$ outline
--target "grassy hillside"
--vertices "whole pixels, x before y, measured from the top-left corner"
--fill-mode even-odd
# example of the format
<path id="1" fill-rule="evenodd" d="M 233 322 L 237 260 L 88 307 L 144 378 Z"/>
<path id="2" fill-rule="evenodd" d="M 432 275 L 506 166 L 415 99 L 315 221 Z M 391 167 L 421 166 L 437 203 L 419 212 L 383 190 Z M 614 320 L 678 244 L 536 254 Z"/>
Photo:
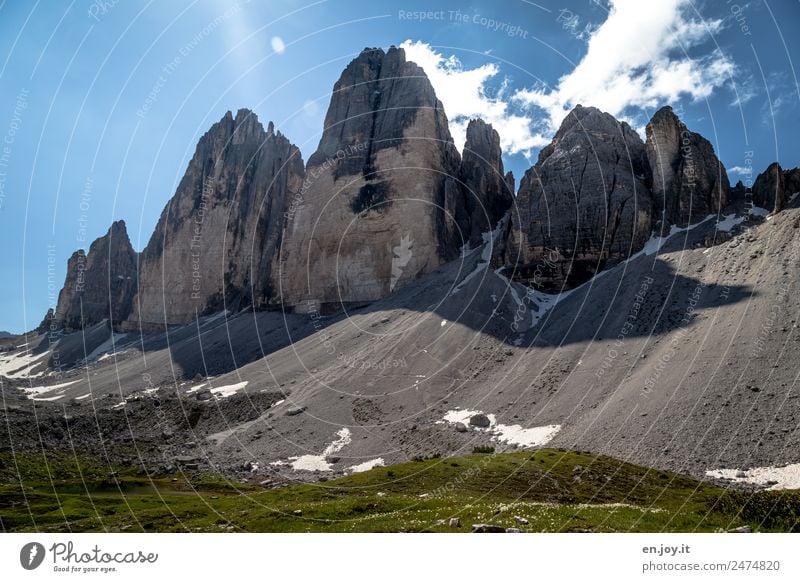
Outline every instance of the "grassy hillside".
<path id="1" fill-rule="evenodd" d="M 538 451 L 496 454 L 487 453 L 455 458 L 419 460 L 312 485 L 280 485 L 272 489 L 250 484 L 224 482 L 212 475 L 163 475 L 151 480 L 129 467 L 112 472 L 96 459 L 76 458 L 66 453 L 42 455 L 0 453 L 0 519 L 3 531 L 233 531 L 278 532 L 308 531 L 331 532 L 466 532 L 473 523 L 487 523 L 534 532 L 611 531 L 713 531 L 745 525 L 764 532 L 800 530 L 800 495 L 796 492 L 735 493 L 685 477 L 624 463 L 611 458 L 569 451 L 543 449 Z M 449 518 L 458 517 L 463 527 L 450 528 Z M 518 525 L 516 516 L 526 519 L 529 524 Z"/>

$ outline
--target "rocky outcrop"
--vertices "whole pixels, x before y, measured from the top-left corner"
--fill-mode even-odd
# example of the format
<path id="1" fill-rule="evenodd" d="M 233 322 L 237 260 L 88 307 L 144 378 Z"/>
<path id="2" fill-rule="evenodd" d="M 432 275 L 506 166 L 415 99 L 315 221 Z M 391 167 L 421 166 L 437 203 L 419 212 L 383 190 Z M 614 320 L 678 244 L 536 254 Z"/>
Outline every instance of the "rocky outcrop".
<path id="1" fill-rule="evenodd" d="M 730 204 L 741 203 L 745 201 L 750 191 L 743 183 L 740 179 L 730 190 L 728 200 Z"/>
<path id="2" fill-rule="evenodd" d="M 176 192 L 163 211 L 154 232 L 138 260 L 138 284 L 119 292 L 119 305 L 108 306 L 115 324 L 124 330 L 150 330 L 189 322 L 199 315 L 253 305 L 304 305 L 309 298 L 316 304 L 333 305 L 374 301 L 456 256 L 468 240 L 479 244 L 482 232 L 493 227 L 513 202 L 513 176 L 504 174 L 498 134 L 480 119 L 470 122 L 464 161 L 452 142 L 444 110 L 422 68 L 406 60 L 403 49 L 367 49 L 347 67 L 335 87 L 319 148 L 309 160 L 307 174 L 298 149 L 269 124 L 266 130 L 251 111 L 241 110 L 234 116 L 229 112 L 202 137 Z M 74 316 L 76 279 L 85 269 L 86 258 L 81 250 L 71 258 L 61 311 L 55 314 L 65 326 L 82 325 Z"/>
<path id="3" fill-rule="evenodd" d="M 650 236 L 652 200 L 647 185 L 648 165 L 644 143 L 630 126 L 595 108 L 578 105 L 564 120 L 552 143 L 542 150 L 537 163 L 523 177 L 517 197 L 517 209 L 512 215 L 510 237 L 505 250 L 507 267 L 515 278 L 542 289 L 553 291 L 574 286 L 641 249 Z"/>
<path id="4" fill-rule="evenodd" d="M 778 163 L 774 162 L 762 173 L 757 176 L 752 188 L 752 199 L 755 206 L 767 209 L 771 212 L 779 212 L 785 208 L 792 195 L 800 191 L 800 167 L 792 170 L 783 170 Z"/>
<path id="5" fill-rule="evenodd" d="M 725 168 L 718 160 L 709 141 L 698 134 L 688 130 L 668 105 L 657 111 L 646 127 L 646 146 L 652 178 L 651 184 L 654 206 L 653 222 L 659 232 L 673 225 L 684 226 L 698 222 L 709 214 L 716 213 L 727 205 L 730 186 Z"/>
<path id="6" fill-rule="evenodd" d="M 474 119 L 469 122 L 467 129 L 467 138 L 463 152 L 459 174 L 464 192 L 464 200 L 470 225 L 469 240 L 474 247 L 482 242 L 482 233 L 492 229 L 513 204 L 515 184 L 513 174 L 505 174 L 499 136 L 492 126 L 479 119 Z"/>
<path id="7" fill-rule="evenodd" d="M 51 330 L 51 326 L 55 326 L 57 330 L 58 328 L 57 324 L 55 321 L 55 311 L 53 308 L 49 308 L 44 317 L 41 323 L 33 330 L 37 333 L 45 333 Z M 0 332 L 0 337 L 2 337 L 2 332 Z"/>
<path id="8" fill-rule="evenodd" d="M 94 258 L 79 251 L 70 258 L 66 285 L 53 318 L 70 329 L 108 317 L 122 330 L 151 329 L 190 322 L 199 315 L 245 307 L 285 305 L 296 310 L 333 309 L 375 301 L 457 257 L 466 242 L 475 247 L 514 205 L 513 215 L 496 238 L 492 266 L 507 266 L 516 278 L 548 291 L 572 287 L 643 248 L 653 229 L 696 222 L 727 205 L 730 190 L 726 173 L 708 141 L 687 129 L 669 107 L 659 110 L 647 126 L 647 145 L 629 126 L 594 108 L 578 106 L 565 118 L 552 143 L 541 151 L 537 164 L 525 174 L 515 201 L 513 174 L 504 172 L 499 135 L 481 119 L 470 120 L 463 157 L 453 144 L 444 110 L 422 68 L 406 59 L 403 49 L 366 49 L 347 66 L 334 88 L 319 146 L 304 168 L 299 150 L 270 124 L 266 130 L 251 111 L 229 112 L 201 138 L 177 191 L 163 211 L 151 239 L 138 258 L 138 280 L 129 263 L 137 258 L 124 234 L 125 245 L 116 250 L 108 240 L 96 255 L 124 254 L 118 264 L 97 263 L 88 289 L 83 279 Z M 772 208 L 782 208 L 792 188 L 800 188 L 800 170 L 785 174 L 777 165 L 753 194 Z M 77 316 L 84 301 L 84 318 Z"/>
<path id="9" fill-rule="evenodd" d="M 274 285 L 282 291 L 276 300 L 300 309 L 317 305 L 336 309 L 349 304 L 374 301 L 455 257 L 470 235 L 469 217 L 457 179 L 461 160 L 451 138 L 444 110 L 422 68 L 406 60 L 404 50 L 392 47 L 386 53 L 381 49 L 366 49 L 348 65 L 335 85 L 319 147 L 309 159 L 300 196 L 287 210 L 287 227 L 281 257 L 281 271 Z"/>
<path id="10" fill-rule="evenodd" d="M 66 277 L 53 317 L 56 326 L 69 330 L 76 330 L 98 323 L 104 319 L 109 321 L 112 327 L 118 327 L 131 313 L 133 297 L 136 289 L 137 255 L 131 245 L 124 221 L 113 222 L 106 235 L 97 239 L 91 245 L 87 255 L 83 249 L 77 250 L 68 260 Z"/>
<path id="11" fill-rule="evenodd" d="M 274 293 L 271 287 L 271 273 L 281 242 L 286 204 L 300 189 L 303 179 L 303 164 L 299 150 L 270 123 L 266 131 L 252 112 L 242 109 L 234 116 L 229 112 L 202 137 L 175 194 L 163 211 L 153 234 L 141 257 L 139 288 L 134 310 L 125 327 L 129 329 L 146 329 L 186 323 L 203 314 L 224 309 L 235 310 L 247 305 L 264 303 Z"/>

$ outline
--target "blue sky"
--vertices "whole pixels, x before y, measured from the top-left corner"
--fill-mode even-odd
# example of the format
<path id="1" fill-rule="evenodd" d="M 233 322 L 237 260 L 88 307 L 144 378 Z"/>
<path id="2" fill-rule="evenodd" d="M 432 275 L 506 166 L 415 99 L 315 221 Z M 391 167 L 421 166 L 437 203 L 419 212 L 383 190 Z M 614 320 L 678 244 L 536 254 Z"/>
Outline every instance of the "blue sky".
<path id="1" fill-rule="evenodd" d="M 468 116 L 482 115 L 500 131 L 508 165 L 519 179 L 573 104 L 597 105 L 641 129 L 657 107 L 671 103 L 689 126 L 711 140 L 734 181 L 777 160 L 789 168 L 800 164 L 800 89 L 792 62 L 800 63 L 800 41 L 793 32 L 800 19 L 800 2 L 718 2 L 611 0 L 469 2 L 332 0 L 313 2 L 283 0 L 154 2 L 124 0 L 0 1 L 0 243 L 5 250 L 0 268 L 0 330 L 19 332 L 36 326 L 62 285 L 69 254 L 105 233 L 113 220 L 125 219 L 135 248 L 144 247 L 162 209 L 174 191 L 201 135 L 228 110 L 252 108 L 265 124 L 270 119 L 308 158 L 318 143 L 331 88 L 345 65 L 365 47 L 400 45 L 426 69 L 449 116 L 457 144 Z"/>

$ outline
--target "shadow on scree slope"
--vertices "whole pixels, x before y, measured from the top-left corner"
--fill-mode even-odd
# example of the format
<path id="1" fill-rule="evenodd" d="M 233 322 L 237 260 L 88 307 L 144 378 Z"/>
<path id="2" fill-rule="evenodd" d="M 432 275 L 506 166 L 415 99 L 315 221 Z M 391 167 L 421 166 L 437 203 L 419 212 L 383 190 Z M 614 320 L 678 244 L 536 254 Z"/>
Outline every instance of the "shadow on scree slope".
<path id="1" fill-rule="evenodd" d="M 479 263 L 478 252 L 470 257 L 449 263 L 370 305 L 328 316 L 270 311 L 247 311 L 227 317 L 212 317 L 157 333 L 127 335 L 124 342 L 132 349 L 154 352 L 168 349 L 179 376 L 190 379 L 196 376 L 215 376 L 232 371 L 333 326 L 336 334 L 362 332 L 352 317 L 382 317 L 389 312 L 403 311 L 425 313 L 436 319 L 458 324 L 511 345 L 526 347 L 560 346 L 578 342 L 614 340 L 623 332 L 627 338 L 666 334 L 692 325 L 699 313 L 754 298 L 758 295 L 748 286 L 703 283 L 699 280 L 676 272 L 662 255 L 641 256 L 607 271 L 565 296 L 529 330 L 515 331 L 512 326 L 518 307 L 505 280 L 487 268 L 456 293 L 451 293 Z M 58 345 L 61 362 L 79 362 L 107 339 L 110 331 L 103 323 L 63 337 Z M 669 241 L 661 251 L 680 251 L 688 242 L 682 236 L 679 240 Z M 526 301 L 522 319 L 530 321 L 530 308 L 537 308 Z M 517 296 L 525 296 L 522 287 L 517 286 Z M 37 350 L 43 351 L 48 344 L 44 340 Z"/>

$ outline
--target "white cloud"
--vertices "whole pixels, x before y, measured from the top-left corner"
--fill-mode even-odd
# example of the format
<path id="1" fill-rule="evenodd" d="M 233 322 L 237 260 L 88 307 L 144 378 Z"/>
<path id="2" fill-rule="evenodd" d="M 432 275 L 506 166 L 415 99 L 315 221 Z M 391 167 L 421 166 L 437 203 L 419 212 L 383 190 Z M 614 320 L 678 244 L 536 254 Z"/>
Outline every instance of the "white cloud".
<path id="1" fill-rule="evenodd" d="M 693 15 L 691 0 L 662 0 L 658 2 L 644 2 L 640 0 L 611 0 L 608 19 L 591 34 L 585 55 L 573 70 L 559 79 L 555 87 L 539 87 L 517 91 L 513 98 L 529 108 L 544 113 L 546 121 L 542 130 L 551 135 L 556 130 L 567 113 L 577 104 L 591 105 L 622 118 L 638 109 L 653 109 L 667 103 L 674 103 L 685 97 L 697 100 L 709 97 L 714 90 L 730 82 L 735 65 L 718 50 L 691 58 L 686 53 L 709 40 L 710 36 L 722 28 L 722 20 L 702 20 Z"/>
<path id="2" fill-rule="evenodd" d="M 450 130 L 457 147 L 462 150 L 466 139 L 466 129 L 470 118 L 480 117 L 499 132 L 503 153 L 513 154 L 520 153 L 529 155 L 532 149 L 545 145 L 550 141 L 536 135 L 532 128 L 532 119 L 520 112 L 511 111 L 510 98 L 505 82 L 495 94 L 489 94 L 487 83 L 499 74 L 499 67 L 492 62 L 473 69 L 468 69 L 454 56 L 447 57 L 437 52 L 427 43 L 408 40 L 400 45 L 405 49 L 407 59 L 421 66 L 430 80 L 448 116 Z"/>
<path id="3" fill-rule="evenodd" d="M 553 86 L 540 85 L 511 92 L 504 80 L 498 91 L 491 91 L 488 85 L 500 75 L 499 65 L 490 63 L 471 69 L 467 68 L 454 56 L 446 56 L 434 50 L 429 44 L 407 40 L 402 45 L 409 59 L 423 67 L 445 108 L 456 145 L 463 148 L 469 117 L 480 117 L 493 125 L 500 135 L 504 153 L 522 153 L 530 157 L 532 151 L 549 143 L 567 113 L 578 104 L 594 106 L 636 126 L 657 108 L 666 104 L 678 105 L 683 99 L 700 100 L 709 97 L 719 88 L 733 85 L 734 63 L 718 49 L 701 50 L 723 26 L 723 19 L 703 20 L 694 12 L 692 0 L 661 0 L 655 3 L 636 0 L 610 0 L 607 18 L 601 25 L 584 29 L 588 41 L 586 53 L 574 69 L 560 78 Z M 739 103 L 752 99 L 750 92 L 746 86 L 739 89 Z M 574 16 L 564 22 L 571 27 L 579 20 Z"/>
<path id="4" fill-rule="evenodd" d="M 744 176 L 751 175 L 753 172 L 752 166 L 734 166 L 727 169 L 727 174 L 733 174 L 742 175 Z"/>
<path id="5" fill-rule="evenodd" d="M 281 37 L 277 36 L 271 38 L 271 46 L 274 52 L 280 55 L 284 53 L 286 49 L 285 44 Z"/>

